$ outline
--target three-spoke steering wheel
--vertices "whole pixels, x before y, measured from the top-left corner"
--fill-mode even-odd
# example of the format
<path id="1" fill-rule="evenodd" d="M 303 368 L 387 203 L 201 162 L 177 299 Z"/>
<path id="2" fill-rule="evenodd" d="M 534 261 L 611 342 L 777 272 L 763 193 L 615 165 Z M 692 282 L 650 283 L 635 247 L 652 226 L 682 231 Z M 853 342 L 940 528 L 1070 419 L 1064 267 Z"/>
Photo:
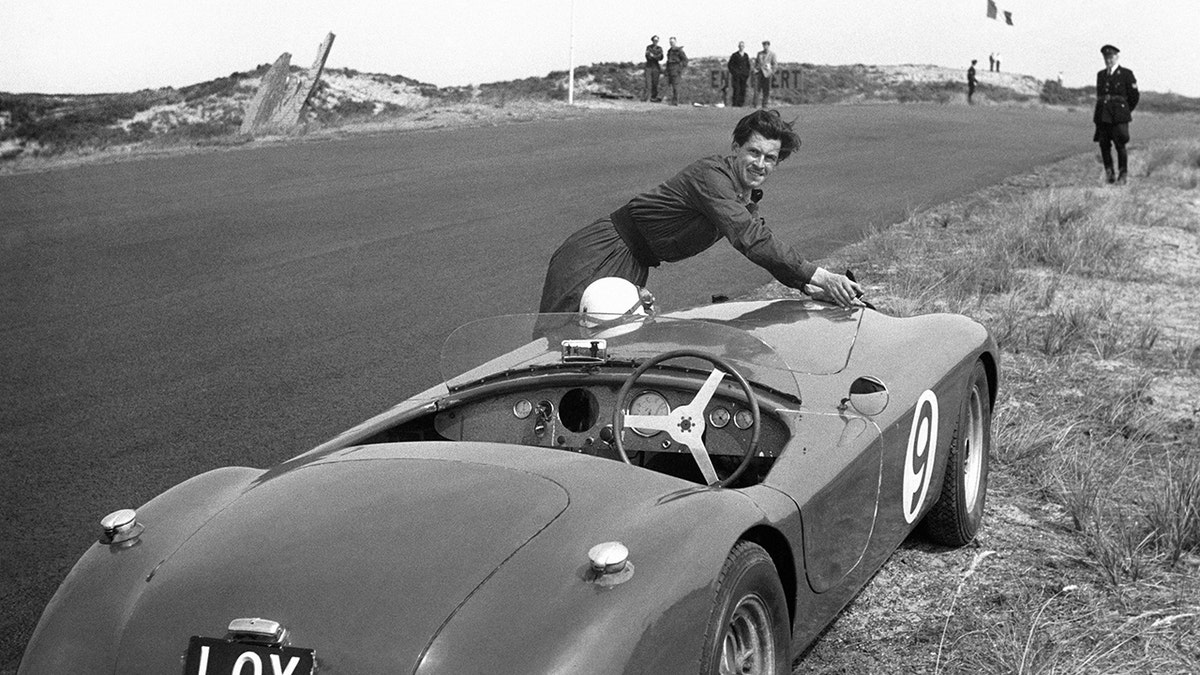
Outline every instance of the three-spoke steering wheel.
<path id="1" fill-rule="evenodd" d="M 718 357 L 697 350 L 681 349 L 661 353 L 645 361 L 628 376 L 618 393 L 616 406 L 613 414 L 614 444 L 622 461 L 631 463 L 623 442 L 623 429 L 630 428 L 665 431 L 673 441 L 686 446 L 697 464 L 707 484 L 713 487 L 726 487 L 740 477 L 757 451 L 761 427 L 760 407 L 755 393 L 743 376 L 730 365 Z M 736 379 L 746 397 L 752 416 L 752 436 L 735 471 L 723 479 L 719 479 L 702 437 L 706 428 L 705 410 L 726 374 Z M 626 415 L 627 399 L 637 380 L 647 371 L 665 361 L 682 357 L 698 358 L 712 364 L 714 368 L 691 402 L 672 410 L 667 415 Z"/>

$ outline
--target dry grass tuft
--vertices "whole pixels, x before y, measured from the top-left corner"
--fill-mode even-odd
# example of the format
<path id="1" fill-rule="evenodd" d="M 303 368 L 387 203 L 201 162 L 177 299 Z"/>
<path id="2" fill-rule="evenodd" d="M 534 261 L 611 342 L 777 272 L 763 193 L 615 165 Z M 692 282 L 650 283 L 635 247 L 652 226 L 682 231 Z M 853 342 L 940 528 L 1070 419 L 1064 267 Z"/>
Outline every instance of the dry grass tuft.
<path id="1" fill-rule="evenodd" d="M 1147 154 L 1144 171 L 1145 176 L 1159 176 L 1181 188 L 1191 190 L 1200 187 L 1200 139 L 1187 142 L 1163 143 L 1154 144 Z"/>

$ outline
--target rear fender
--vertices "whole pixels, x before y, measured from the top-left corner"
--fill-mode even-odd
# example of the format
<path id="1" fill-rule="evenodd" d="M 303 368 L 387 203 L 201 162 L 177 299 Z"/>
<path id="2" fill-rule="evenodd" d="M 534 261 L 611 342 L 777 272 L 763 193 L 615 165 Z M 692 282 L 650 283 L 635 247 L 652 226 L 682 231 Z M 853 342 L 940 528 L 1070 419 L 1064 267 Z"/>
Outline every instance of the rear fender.
<path id="1" fill-rule="evenodd" d="M 573 501 L 570 509 L 511 559 L 465 603 L 429 647 L 419 673 L 467 672 L 486 662 L 494 672 L 648 673 L 685 671 L 697 663 L 719 572 L 731 548 L 749 529 L 765 526 L 766 515 L 754 502 L 735 490 L 700 490 L 685 491 L 675 499 L 623 504 L 624 517 L 610 518 L 605 505 L 588 503 L 586 494 Z M 588 581 L 587 548 L 608 539 L 626 543 L 634 570 L 628 581 L 608 587 Z"/>

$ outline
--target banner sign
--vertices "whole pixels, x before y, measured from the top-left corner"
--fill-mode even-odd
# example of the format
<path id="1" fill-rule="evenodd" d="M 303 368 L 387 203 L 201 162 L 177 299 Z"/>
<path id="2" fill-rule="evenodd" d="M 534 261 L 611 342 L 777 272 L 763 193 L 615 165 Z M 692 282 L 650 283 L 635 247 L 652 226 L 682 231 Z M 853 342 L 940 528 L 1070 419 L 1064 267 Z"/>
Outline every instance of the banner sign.
<path id="1" fill-rule="evenodd" d="M 790 70 L 777 69 L 771 77 L 771 90 L 784 89 L 800 90 L 802 86 L 802 71 L 798 69 Z M 713 69 L 710 72 L 710 85 L 712 89 L 727 89 L 731 88 L 729 80 L 730 75 L 727 70 Z M 752 73 L 748 80 L 747 89 L 752 90 L 755 86 L 756 75 Z"/>

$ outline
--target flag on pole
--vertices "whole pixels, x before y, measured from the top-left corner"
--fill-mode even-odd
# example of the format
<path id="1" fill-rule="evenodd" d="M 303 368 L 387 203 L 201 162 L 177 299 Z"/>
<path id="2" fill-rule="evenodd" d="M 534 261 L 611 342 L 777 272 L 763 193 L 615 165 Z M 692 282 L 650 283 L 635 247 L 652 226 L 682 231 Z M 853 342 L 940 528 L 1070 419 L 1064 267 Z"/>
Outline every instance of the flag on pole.
<path id="1" fill-rule="evenodd" d="M 1005 23 L 1008 25 L 1014 25 L 1012 19 L 1012 11 L 1007 11 L 999 10 L 996 4 L 995 0 L 988 0 L 987 5 L 987 17 L 991 19 L 998 19 L 998 14 L 1002 12 L 1004 16 Z"/>

